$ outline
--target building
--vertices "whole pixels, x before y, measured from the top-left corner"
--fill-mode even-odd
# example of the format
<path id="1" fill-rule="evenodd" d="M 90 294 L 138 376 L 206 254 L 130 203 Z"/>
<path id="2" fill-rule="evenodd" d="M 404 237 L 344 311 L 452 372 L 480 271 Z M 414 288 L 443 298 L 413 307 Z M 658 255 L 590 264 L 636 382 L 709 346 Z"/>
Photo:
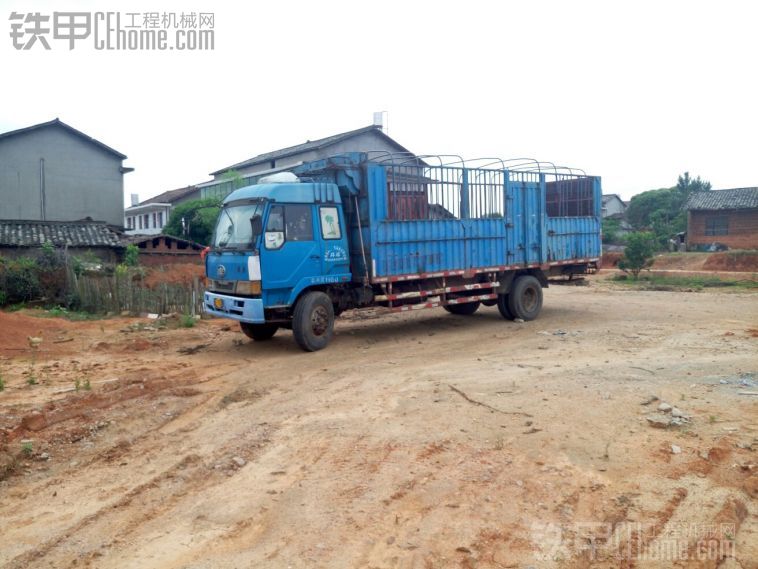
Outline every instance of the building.
<path id="1" fill-rule="evenodd" d="M 37 257 L 45 243 L 50 243 L 57 248 L 64 249 L 70 256 L 93 256 L 104 262 L 115 263 L 121 260 L 125 246 L 121 240 L 121 235 L 106 223 L 89 221 L 68 222 L 0 220 L 0 257 Z"/>
<path id="2" fill-rule="evenodd" d="M 0 134 L 0 220 L 18 220 L 70 222 L 89 218 L 119 227 L 123 225 L 124 174 L 134 170 L 123 165 L 125 155 L 57 119 L 51 121 Z"/>
<path id="3" fill-rule="evenodd" d="M 128 235 L 151 235 L 160 234 L 168 222 L 172 208 L 180 204 L 200 197 L 200 190 L 195 186 L 186 186 L 188 187 L 168 191 L 140 203 L 136 203 L 136 194 L 132 194 L 132 206 L 124 210 L 124 226 Z"/>
<path id="4" fill-rule="evenodd" d="M 203 261 L 200 255 L 205 246 L 195 242 L 166 235 L 142 235 L 123 238 L 124 244 L 135 244 L 139 249 L 139 261 L 141 265 L 153 266 L 190 263 L 202 265 Z"/>
<path id="5" fill-rule="evenodd" d="M 610 217 L 622 217 L 626 214 L 627 204 L 616 194 L 602 194 L 602 203 L 601 214 L 603 218 Z"/>
<path id="6" fill-rule="evenodd" d="M 237 187 L 254 184 L 263 176 L 290 169 L 303 163 L 346 152 L 366 152 L 373 151 L 411 154 L 408 150 L 386 134 L 380 123 L 316 140 L 309 140 L 304 143 L 258 155 L 238 163 L 227 166 L 211 173 L 214 180 L 198 185 L 202 198 L 212 197 L 223 198 Z M 230 179 L 229 172 L 234 173 L 236 180 Z"/>
<path id="7" fill-rule="evenodd" d="M 735 249 L 758 249 L 758 187 L 695 192 L 690 197 L 687 204 L 688 219 L 687 230 L 687 250 L 705 249 L 720 245 Z"/>

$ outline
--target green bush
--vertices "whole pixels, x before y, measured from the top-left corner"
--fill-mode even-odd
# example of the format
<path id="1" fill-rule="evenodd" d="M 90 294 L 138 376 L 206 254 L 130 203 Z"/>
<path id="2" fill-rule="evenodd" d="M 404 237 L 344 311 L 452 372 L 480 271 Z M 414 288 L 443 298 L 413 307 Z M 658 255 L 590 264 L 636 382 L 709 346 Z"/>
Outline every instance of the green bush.
<path id="1" fill-rule="evenodd" d="M 195 326 L 196 321 L 194 317 L 188 314 L 185 314 L 181 316 L 180 325 L 185 328 L 191 328 Z"/>
<path id="2" fill-rule="evenodd" d="M 636 232 L 627 236 L 627 242 L 624 254 L 618 265 L 621 270 L 632 274 L 633 278 L 637 279 L 641 270 L 648 268 L 652 265 L 653 257 L 657 248 L 657 240 L 655 235 L 650 232 Z"/>
<path id="3" fill-rule="evenodd" d="M 6 259 L 0 266 L 0 290 L 4 292 L 3 304 L 11 304 L 29 301 L 41 297 L 41 290 L 39 277 L 40 269 L 35 260 L 26 257 L 22 257 L 17 259 Z"/>
<path id="4" fill-rule="evenodd" d="M 138 265 L 139 249 L 135 244 L 129 244 L 126 248 L 124 259 L 124 264 L 129 267 L 133 267 Z"/>

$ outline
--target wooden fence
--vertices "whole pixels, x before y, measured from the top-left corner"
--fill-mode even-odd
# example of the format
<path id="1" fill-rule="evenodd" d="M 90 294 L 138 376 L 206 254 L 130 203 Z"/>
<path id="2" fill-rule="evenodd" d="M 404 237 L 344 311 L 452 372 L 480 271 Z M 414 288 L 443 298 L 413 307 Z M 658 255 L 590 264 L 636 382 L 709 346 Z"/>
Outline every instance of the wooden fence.
<path id="1" fill-rule="evenodd" d="M 116 313 L 127 311 L 133 314 L 146 313 L 168 314 L 173 312 L 194 315 L 202 313 L 204 287 L 198 278 L 194 278 L 192 282 L 184 284 L 170 284 L 162 283 L 152 288 L 147 288 L 141 278 L 128 274 L 118 274 L 107 276 L 76 275 L 71 273 L 69 277 L 69 290 L 76 295 L 81 310 L 99 313 L 107 312 Z"/>

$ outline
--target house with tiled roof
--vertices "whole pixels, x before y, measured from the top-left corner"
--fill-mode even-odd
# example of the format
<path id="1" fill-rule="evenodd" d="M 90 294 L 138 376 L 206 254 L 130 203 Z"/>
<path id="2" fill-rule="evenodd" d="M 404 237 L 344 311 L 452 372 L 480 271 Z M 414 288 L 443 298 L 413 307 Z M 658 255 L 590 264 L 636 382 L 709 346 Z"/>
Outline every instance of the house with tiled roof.
<path id="1" fill-rule="evenodd" d="M 261 177 L 283 171 L 289 170 L 301 164 L 346 152 L 380 152 L 412 154 L 408 149 L 386 134 L 381 124 L 374 124 L 357 129 L 313 140 L 260 154 L 239 162 L 228 165 L 211 173 L 213 180 L 197 185 L 203 198 L 208 197 L 223 198 L 236 188 L 256 183 Z M 228 173 L 233 172 L 237 180 L 230 180 Z"/>
<path id="2" fill-rule="evenodd" d="M 741 188 L 695 192 L 690 196 L 686 207 L 688 214 L 687 244 L 689 250 L 705 249 L 717 247 L 724 247 L 732 249 L 758 249 L 758 187 Z"/>
<path id="3" fill-rule="evenodd" d="M 103 261 L 112 263 L 119 262 L 126 246 L 122 241 L 122 235 L 114 227 L 102 222 L 87 220 L 71 222 L 27 220 L 0 220 L 0 257 L 36 257 L 44 244 L 49 243 L 73 256 L 81 256 L 89 253 Z"/>

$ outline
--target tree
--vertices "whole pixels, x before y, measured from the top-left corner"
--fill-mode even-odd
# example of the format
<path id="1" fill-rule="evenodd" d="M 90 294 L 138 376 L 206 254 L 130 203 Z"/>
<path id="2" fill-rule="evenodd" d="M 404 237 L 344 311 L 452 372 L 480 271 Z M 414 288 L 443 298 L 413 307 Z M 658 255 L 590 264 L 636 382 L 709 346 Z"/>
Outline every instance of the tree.
<path id="1" fill-rule="evenodd" d="M 685 172 L 684 174 L 679 176 L 676 188 L 679 191 L 688 195 L 693 191 L 708 191 L 712 189 L 712 184 L 708 181 L 701 180 L 700 176 L 694 179 L 691 178 L 689 172 Z"/>
<path id="2" fill-rule="evenodd" d="M 621 220 L 613 217 L 607 217 L 602 219 L 602 240 L 604 244 L 615 244 L 619 239 L 619 232 L 621 228 Z"/>
<path id="3" fill-rule="evenodd" d="M 134 267 L 138 265 L 139 249 L 135 244 L 129 244 L 126 248 L 124 258 L 124 264 L 127 266 Z"/>
<path id="4" fill-rule="evenodd" d="M 659 244 L 663 245 L 675 234 L 686 230 L 686 217 L 685 206 L 692 192 L 711 190 L 710 182 L 702 180 L 699 176 L 693 179 L 687 171 L 678 177 L 677 185 L 673 187 L 647 191 L 633 196 L 626 212 L 627 220 L 636 230 L 652 230 Z"/>
<path id="5" fill-rule="evenodd" d="M 220 200 L 216 198 L 204 198 L 206 199 L 193 200 L 180 204 L 172 210 L 169 220 L 163 230 L 164 234 L 191 240 L 204 245 L 208 245 L 212 236 L 220 210 Z"/>
<path id="6" fill-rule="evenodd" d="M 648 268 L 652 265 L 653 257 L 657 249 L 656 238 L 654 234 L 650 232 L 636 232 L 627 236 L 627 242 L 624 254 L 618 265 L 620 269 L 631 274 L 636 281 L 641 270 Z"/>
<path id="7" fill-rule="evenodd" d="M 221 176 L 222 180 L 230 182 L 231 189 L 232 191 L 249 185 L 249 182 L 245 180 L 239 171 L 232 169 L 225 171 Z"/>

